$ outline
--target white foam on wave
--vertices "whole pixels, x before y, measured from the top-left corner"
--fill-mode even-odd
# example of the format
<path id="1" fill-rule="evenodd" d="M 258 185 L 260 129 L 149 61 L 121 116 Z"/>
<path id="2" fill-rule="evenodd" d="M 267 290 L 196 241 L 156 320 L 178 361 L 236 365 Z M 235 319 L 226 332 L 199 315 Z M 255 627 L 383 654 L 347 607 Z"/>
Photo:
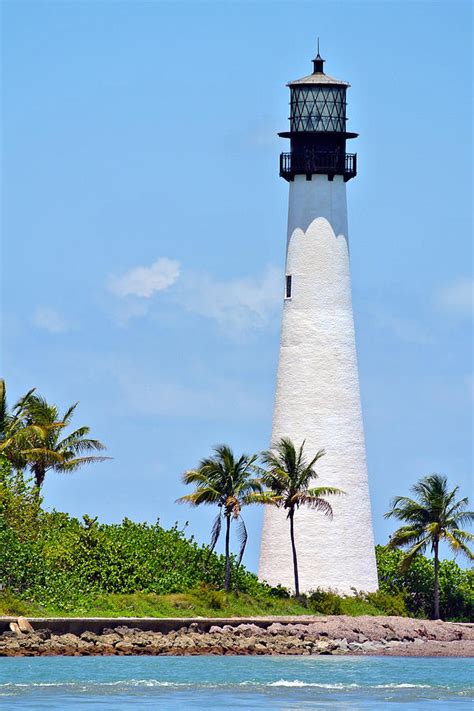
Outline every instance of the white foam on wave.
<path id="1" fill-rule="evenodd" d="M 445 687 L 433 687 L 428 684 L 422 684 L 400 683 L 392 683 L 390 684 L 383 684 L 375 685 L 371 688 L 382 688 L 386 689 L 401 688 L 447 688 Z"/>
<path id="2" fill-rule="evenodd" d="M 267 685 L 273 687 L 281 687 L 296 688 L 313 687 L 317 688 L 338 690 L 351 689 L 404 689 L 408 689 L 449 688 L 447 687 L 434 686 L 427 684 L 401 683 L 376 684 L 374 685 L 363 685 L 355 683 L 329 683 L 307 682 L 299 680 L 290 680 L 280 679 L 280 680 L 268 683 Z"/>
<path id="3" fill-rule="evenodd" d="M 0 684 L 0 689 L 17 688 L 26 688 L 30 687 L 39 688 L 44 687 L 67 688 L 74 688 L 78 689 L 94 687 L 129 686 L 137 687 L 141 686 L 150 687 L 158 686 L 167 687 L 194 686 L 193 684 L 178 682 L 163 681 L 152 679 L 145 679 L 141 680 L 135 679 L 129 680 L 121 680 L 105 682 L 87 680 L 75 682 L 33 682 L 27 683 L 11 682 Z"/>
<path id="4" fill-rule="evenodd" d="M 356 684 L 328 683 L 306 682 L 299 680 L 287 680 L 281 679 L 274 682 L 269 682 L 267 686 L 276 687 L 291 687 L 295 688 L 312 687 L 328 689 L 359 688 L 360 685 Z"/>

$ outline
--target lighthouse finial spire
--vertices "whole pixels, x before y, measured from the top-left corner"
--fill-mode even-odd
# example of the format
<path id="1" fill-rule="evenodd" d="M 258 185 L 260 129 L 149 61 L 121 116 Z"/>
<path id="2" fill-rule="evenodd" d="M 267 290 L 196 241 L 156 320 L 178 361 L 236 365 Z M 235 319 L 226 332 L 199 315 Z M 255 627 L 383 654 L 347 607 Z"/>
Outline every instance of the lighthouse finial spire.
<path id="1" fill-rule="evenodd" d="M 317 55 L 313 60 L 314 70 L 313 68 L 313 73 L 324 73 L 324 67 L 323 69 L 324 62 L 325 60 L 321 57 L 320 52 L 320 41 L 318 36 L 317 41 Z"/>

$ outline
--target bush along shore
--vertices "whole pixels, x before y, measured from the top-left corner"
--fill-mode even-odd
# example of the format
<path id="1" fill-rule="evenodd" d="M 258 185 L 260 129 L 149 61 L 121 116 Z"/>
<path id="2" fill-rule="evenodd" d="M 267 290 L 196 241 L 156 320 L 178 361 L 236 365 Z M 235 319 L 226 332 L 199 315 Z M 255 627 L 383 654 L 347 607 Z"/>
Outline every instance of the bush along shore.
<path id="1" fill-rule="evenodd" d="M 0 656 L 25 656 L 164 655 L 346 655 L 437 656 L 474 656 L 474 625 L 418 620 L 396 617 L 353 617 L 341 616 L 315 618 L 290 622 L 256 621 L 242 624 L 238 622 L 220 624 L 216 619 L 211 626 L 210 621 L 194 622 L 166 632 L 153 631 L 121 625 L 103 628 L 99 634 L 86 629 L 80 634 L 54 634 L 47 628 L 34 629 L 26 619 L 22 618 L 11 624 L 11 630 L 0 635 Z"/>

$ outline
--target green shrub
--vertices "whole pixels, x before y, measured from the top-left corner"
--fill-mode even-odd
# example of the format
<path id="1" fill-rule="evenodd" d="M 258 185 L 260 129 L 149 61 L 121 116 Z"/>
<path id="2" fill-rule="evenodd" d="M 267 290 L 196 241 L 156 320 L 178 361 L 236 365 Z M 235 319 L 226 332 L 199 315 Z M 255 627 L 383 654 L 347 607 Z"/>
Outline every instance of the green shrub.
<path id="1" fill-rule="evenodd" d="M 377 592 L 367 593 L 364 595 L 364 599 L 378 610 L 380 614 L 396 616 L 407 616 L 408 614 L 407 608 L 402 593 L 392 594 L 387 593 L 382 590 L 378 590 Z"/>
<path id="2" fill-rule="evenodd" d="M 307 603 L 310 611 L 326 615 L 338 615 L 343 614 L 342 607 L 342 598 L 335 593 L 330 591 L 326 591 L 319 588 L 307 595 Z"/>

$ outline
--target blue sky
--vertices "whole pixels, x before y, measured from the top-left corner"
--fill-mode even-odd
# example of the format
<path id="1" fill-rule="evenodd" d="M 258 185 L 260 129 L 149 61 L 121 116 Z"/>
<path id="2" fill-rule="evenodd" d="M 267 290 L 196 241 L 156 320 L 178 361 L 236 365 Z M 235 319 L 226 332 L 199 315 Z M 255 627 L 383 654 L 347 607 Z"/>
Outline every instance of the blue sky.
<path id="1" fill-rule="evenodd" d="M 328 74 L 350 81 L 348 128 L 361 134 L 351 145 L 358 153 L 359 176 L 348 184 L 353 297 L 376 542 L 384 543 L 393 524 L 382 519 L 392 495 L 404 493 L 419 476 L 435 471 L 444 473 L 467 494 L 470 490 L 473 380 L 472 368 L 471 87 L 471 3 L 451 1 L 446 3 L 202 2 L 3 2 L 3 368 L 12 401 L 33 386 L 62 408 L 78 399 L 77 424 L 90 424 L 93 434 L 106 443 L 113 460 L 66 476 L 50 474 L 44 490 L 46 504 L 79 515 L 86 512 L 112 522 L 123 518 L 186 522 L 199 540 L 207 541 L 213 511 L 181 508 L 173 502 L 185 492 L 178 476 L 219 442 L 228 442 L 238 451 L 256 452 L 269 444 L 278 343 L 286 229 L 287 183 L 278 177 L 278 156 L 287 144 L 275 134 L 287 128 L 288 94 L 285 83 L 310 72 L 318 34 Z M 251 535 L 246 563 L 256 568 L 261 510 L 246 512 Z"/>

